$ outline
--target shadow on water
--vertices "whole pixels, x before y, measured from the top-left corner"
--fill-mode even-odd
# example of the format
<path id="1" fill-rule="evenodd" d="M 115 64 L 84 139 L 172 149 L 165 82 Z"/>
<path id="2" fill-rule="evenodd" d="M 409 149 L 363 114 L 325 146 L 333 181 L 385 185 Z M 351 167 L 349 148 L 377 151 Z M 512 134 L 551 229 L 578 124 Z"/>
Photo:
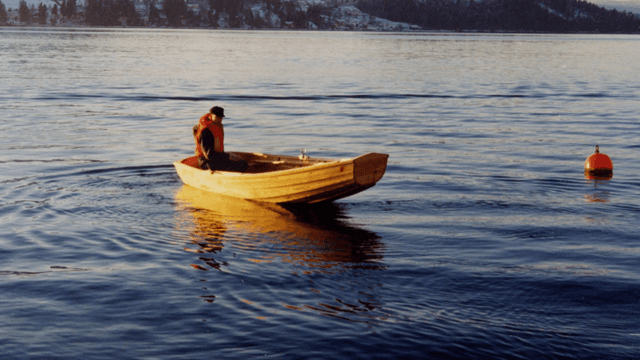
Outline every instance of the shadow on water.
<path id="1" fill-rule="evenodd" d="M 199 253 L 215 253 L 221 251 L 227 242 L 233 242 L 233 246 L 245 249 L 252 249 L 268 244 L 275 245 L 276 250 L 264 251 L 262 259 L 256 259 L 255 262 L 265 261 L 270 262 L 276 256 L 285 261 L 297 263 L 312 269 L 326 271 L 333 268 L 358 268 L 376 270 L 384 268 L 381 264 L 384 247 L 376 234 L 347 223 L 348 217 L 340 205 L 332 203 L 310 206 L 283 206 L 266 203 L 260 203 L 213 194 L 185 185 L 175 195 L 183 215 L 190 217 L 193 226 L 189 231 L 190 243 L 198 246 L 197 250 L 187 249 L 186 250 Z M 205 261 L 206 265 L 220 270 L 220 263 Z M 191 265 L 201 269 L 202 265 Z"/>

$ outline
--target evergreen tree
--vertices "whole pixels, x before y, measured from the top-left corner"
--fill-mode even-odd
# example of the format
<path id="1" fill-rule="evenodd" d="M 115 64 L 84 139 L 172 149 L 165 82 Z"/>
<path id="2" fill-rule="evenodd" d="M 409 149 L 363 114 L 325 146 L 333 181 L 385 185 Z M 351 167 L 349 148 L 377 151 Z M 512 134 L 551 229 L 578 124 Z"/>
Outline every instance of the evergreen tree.
<path id="1" fill-rule="evenodd" d="M 120 25 L 119 17 L 122 16 L 118 8 L 115 0 L 102 0 L 102 25 L 107 26 L 113 26 Z"/>
<path id="2" fill-rule="evenodd" d="M 265 0 L 266 4 L 267 12 L 270 12 L 279 16 L 282 14 L 283 10 L 283 5 L 281 0 Z"/>
<path id="3" fill-rule="evenodd" d="M 63 16 L 67 18 L 70 18 L 77 14 L 77 9 L 76 0 L 63 0 L 62 2 L 60 11 Z"/>
<path id="4" fill-rule="evenodd" d="M 92 26 L 112 26 L 117 24 L 117 20 L 113 15 L 113 11 L 112 0 L 86 0 L 85 17 L 85 23 L 86 23 Z"/>
<path id="5" fill-rule="evenodd" d="M 136 11 L 134 3 L 130 0 L 116 0 L 115 6 L 118 12 L 119 17 L 125 18 L 127 25 L 137 26 L 141 24 L 141 19 L 139 15 Z"/>
<path id="6" fill-rule="evenodd" d="M 209 0 L 209 4 L 210 8 L 215 14 L 216 20 L 218 19 L 220 14 L 224 11 L 224 1 L 222 0 Z"/>
<path id="7" fill-rule="evenodd" d="M 67 17 L 70 18 L 77 14 L 77 4 L 76 0 L 68 0 L 67 3 Z"/>
<path id="8" fill-rule="evenodd" d="M 317 26 L 322 28 L 323 26 L 323 20 L 321 16 L 324 10 L 325 9 L 321 6 L 323 5 L 310 5 L 307 9 L 307 16 L 308 20 L 312 22 Z"/>
<path id="9" fill-rule="evenodd" d="M 155 4 L 153 1 L 150 5 L 149 10 L 149 23 L 152 24 L 158 24 L 158 23 L 160 20 L 160 15 L 159 11 L 155 5 Z"/>
<path id="10" fill-rule="evenodd" d="M 293 25 L 295 28 L 302 29 L 306 28 L 307 18 L 307 13 L 301 10 L 296 10 L 291 17 L 293 20 Z"/>
<path id="11" fill-rule="evenodd" d="M 51 14 L 50 23 L 52 25 L 56 25 L 58 20 L 57 17 L 58 10 L 57 5 L 55 3 L 51 10 Z"/>
<path id="12" fill-rule="evenodd" d="M 100 14 L 101 6 L 101 2 L 98 0 L 87 0 L 85 6 L 86 4 L 85 11 L 85 23 L 94 26 L 101 25 L 101 18 Z M 64 7 L 64 1 L 62 5 Z M 63 10 L 60 11 L 63 13 Z"/>
<path id="13" fill-rule="evenodd" d="M 281 17 L 285 19 L 285 21 L 293 21 L 295 17 L 295 14 L 297 10 L 295 4 L 291 1 L 284 1 L 286 2 L 282 3 L 281 9 L 281 13 L 275 13 L 277 14 Z"/>
<path id="14" fill-rule="evenodd" d="M 245 20 L 245 23 L 251 27 L 252 28 L 257 28 L 261 27 L 259 23 L 254 15 L 252 10 L 249 8 L 245 8 L 242 14 Z"/>
<path id="15" fill-rule="evenodd" d="M 163 7 L 163 11 L 166 16 L 169 25 L 177 27 L 182 25 L 182 20 L 186 17 L 187 13 L 187 8 L 186 4 L 184 0 L 165 0 Z"/>
<path id="16" fill-rule="evenodd" d="M 20 22 L 25 23 L 30 23 L 31 21 L 31 13 L 25 0 L 21 0 L 19 4 L 19 14 Z"/>
<path id="17" fill-rule="evenodd" d="M 4 25 L 5 24 L 6 24 L 8 20 L 8 15 L 4 4 L 1 0 L 0 3 L 0 24 Z"/>
<path id="18" fill-rule="evenodd" d="M 63 0 L 60 6 L 60 12 L 61 16 L 66 17 L 68 17 L 67 12 L 67 4 L 66 0 Z"/>
<path id="19" fill-rule="evenodd" d="M 46 25 L 47 21 L 47 7 L 42 3 L 40 3 L 38 7 L 38 11 L 37 15 L 38 19 L 38 23 L 42 25 Z"/>
<path id="20" fill-rule="evenodd" d="M 243 10 L 244 6 L 244 0 L 228 0 L 230 1 L 226 4 L 226 8 L 229 14 L 229 26 L 233 28 L 238 28 L 242 26 L 242 19 L 240 15 Z"/>

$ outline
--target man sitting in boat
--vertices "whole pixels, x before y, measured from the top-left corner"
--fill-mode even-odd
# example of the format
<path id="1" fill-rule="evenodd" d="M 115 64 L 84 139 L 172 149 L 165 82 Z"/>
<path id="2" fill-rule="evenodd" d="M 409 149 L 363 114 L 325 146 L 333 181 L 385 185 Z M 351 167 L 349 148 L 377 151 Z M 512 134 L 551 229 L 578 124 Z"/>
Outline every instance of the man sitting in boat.
<path id="1" fill-rule="evenodd" d="M 222 123 L 222 119 L 225 117 L 223 108 L 215 106 L 211 108 L 209 113 L 204 115 L 199 119 L 199 123 L 193 127 L 193 133 L 195 141 L 195 154 L 198 159 L 198 165 L 205 170 L 218 170 L 244 172 L 248 167 L 248 163 L 241 159 L 231 159 L 229 155 L 224 152 L 224 132 Z"/>

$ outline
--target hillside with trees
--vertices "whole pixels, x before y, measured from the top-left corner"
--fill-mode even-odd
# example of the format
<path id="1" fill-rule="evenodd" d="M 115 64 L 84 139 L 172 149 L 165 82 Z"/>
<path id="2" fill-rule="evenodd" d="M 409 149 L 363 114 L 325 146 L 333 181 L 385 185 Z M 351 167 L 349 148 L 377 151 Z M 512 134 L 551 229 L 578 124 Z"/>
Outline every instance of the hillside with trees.
<path id="1" fill-rule="evenodd" d="M 640 33 L 640 17 L 630 12 L 606 9 L 583 0 L 86 0 L 80 12 L 75 0 L 54 0 L 54 8 L 48 8 L 41 3 L 37 10 L 30 7 L 22 0 L 16 14 L 21 24 L 84 24 L 94 26 L 152 26 L 257 29 L 290 28 L 296 29 L 373 30 L 397 30 L 418 29 L 427 30 L 573 33 L 578 32 L 601 33 Z M 0 0 L 0 24 L 8 24 L 10 16 Z M 408 26 L 383 27 L 377 26 L 382 20 Z"/>
<path id="2" fill-rule="evenodd" d="M 424 0 L 360 0 L 357 5 L 362 11 L 394 21 L 412 23 L 428 29 L 458 30 L 548 32 L 587 32 L 610 33 L 636 33 L 640 31 L 640 20 L 636 14 L 606 9 L 582 0 Z"/>

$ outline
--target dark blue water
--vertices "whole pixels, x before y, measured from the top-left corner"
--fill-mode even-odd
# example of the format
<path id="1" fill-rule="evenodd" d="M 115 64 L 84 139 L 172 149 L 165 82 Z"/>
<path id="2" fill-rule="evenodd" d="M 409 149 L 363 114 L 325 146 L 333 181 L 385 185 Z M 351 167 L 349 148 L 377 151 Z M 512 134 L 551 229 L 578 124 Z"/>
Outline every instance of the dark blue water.
<path id="1" fill-rule="evenodd" d="M 640 36 L 512 35 L 212 31 L 0 28 L 0 349 L 5 359 L 161 358 L 165 359 L 222 358 L 520 358 L 631 359 L 640 357 L 640 188 L 638 154 L 640 147 Z M 314 157 L 341 158 L 377 151 L 391 155 L 386 175 L 374 188 L 322 207 L 287 209 L 210 195 L 182 185 L 171 163 L 192 154 L 191 126 L 213 105 L 224 106 L 227 150 L 297 155 L 303 147 Z M 614 177 L 608 180 L 587 179 L 582 165 L 597 145 L 614 160 Z"/>

